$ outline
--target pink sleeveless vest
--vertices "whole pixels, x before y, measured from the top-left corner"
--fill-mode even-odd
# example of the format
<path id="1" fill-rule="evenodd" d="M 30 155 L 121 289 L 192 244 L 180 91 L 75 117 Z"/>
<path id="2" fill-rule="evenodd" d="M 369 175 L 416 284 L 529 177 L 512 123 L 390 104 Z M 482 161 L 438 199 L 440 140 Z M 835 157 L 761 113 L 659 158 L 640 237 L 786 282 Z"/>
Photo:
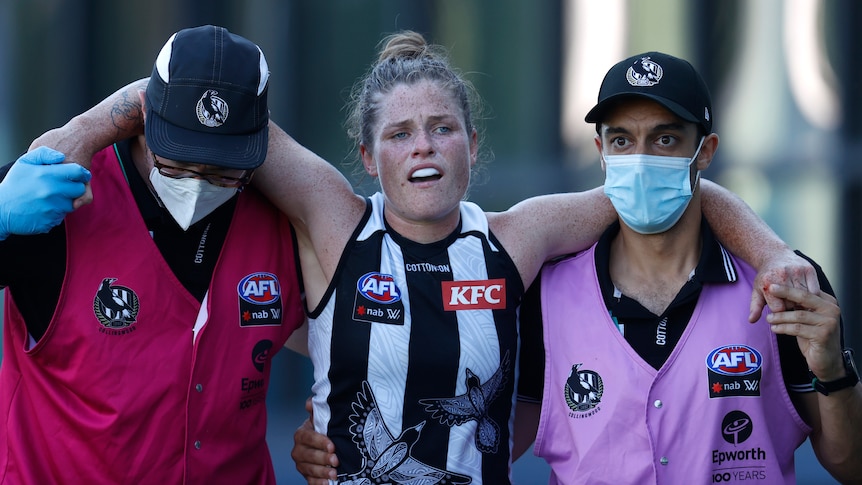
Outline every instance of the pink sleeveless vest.
<path id="1" fill-rule="evenodd" d="M 794 483 L 794 451 L 811 431 L 793 408 L 782 378 L 776 341 L 765 320 L 750 325 L 747 319 L 754 271 L 738 259 L 733 261 L 742 274 L 735 283 L 705 286 L 686 330 L 667 362 L 657 372 L 634 352 L 617 329 L 604 305 L 596 274 L 593 249 L 544 268 L 542 301 L 546 363 L 543 405 L 534 454 L 546 459 L 552 468 L 551 484 L 636 484 L 729 483 L 759 484 Z"/>
<path id="2" fill-rule="evenodd" d="M 29 348 L 28 335 L 11 293 L 6 295 L 2 371 L 0 375 L 0 405 L 5 419 L 0 427 L 0 482 L 15 484 L 83 483 L 92 484 L 270 484 L 276 482 L 265 439 L 266 423 L 265 399 L 272 357 L 303 319 L 291 236 L 287 220 L 252 189 L 242 192 L 203 308 L 176 279 L 149 235 L 111 147 L 94 156 L 92 167 L 94 202 L 66 217 L 68 263 L 58 305 L 47 332 L 33 348 Z"/>

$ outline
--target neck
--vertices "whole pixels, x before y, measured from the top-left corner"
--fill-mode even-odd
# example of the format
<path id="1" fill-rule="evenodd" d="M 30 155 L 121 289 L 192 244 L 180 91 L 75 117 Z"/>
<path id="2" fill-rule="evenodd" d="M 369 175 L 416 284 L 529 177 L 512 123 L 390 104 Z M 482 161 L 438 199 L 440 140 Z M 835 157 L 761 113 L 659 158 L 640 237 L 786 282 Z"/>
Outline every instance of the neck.
<path id="1" fill-rule="evenodd" d="M 132 159 L 134 164 L 148 188 L 152 191 L 153 189 L 150 180 L 150 169 L 152 168 L 151 157 L 144 135 L 136 136 L 136 140 L 130 144 L 130 148 Z"/>
<path id="2" fill-rule="evenodd" d="M 460 221 L 460 204 L 459 208 L 438 219 L 428 220 L 413 220 L 405 218 L 390 209 L 389 204 L 384 204 L 384 216 L 390 227 L 403 237 L 415 242 L 422 244 L 430 244 L 445 239 L 457 228 Z"/>
<path id="3" fill-rule="evenodd" d="M 700 229 L 701 217 L 700 205 L 693 200 L 689 207 L 674 227 L 664 233 L 652 235 L 643 235 L 635 232 L 622 223 L 620 232 L 611 244 L 610 255 L 610 276 L 615 286 L 625 295 L 638 301 L 656 315 L 660 315 L 687 281 L 699 262 L 702 246 L 702 241 Z"/>

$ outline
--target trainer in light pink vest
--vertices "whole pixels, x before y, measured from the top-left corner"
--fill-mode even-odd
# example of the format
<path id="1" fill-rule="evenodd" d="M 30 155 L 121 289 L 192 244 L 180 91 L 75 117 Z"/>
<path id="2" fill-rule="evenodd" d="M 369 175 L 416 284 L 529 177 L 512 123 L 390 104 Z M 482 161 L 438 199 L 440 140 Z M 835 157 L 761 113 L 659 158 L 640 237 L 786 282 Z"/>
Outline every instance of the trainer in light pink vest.
<path id="1" fill-rule="evenodd" d="M 706 284 L 685 332 L 664 366 L 658 372 L 634 353 L 609 316 L 596 278 L 594 248 L 546 267 L 541 278 L 546 364 L 542 412 L 534 453 L 548 461 L 552 469 L 551 484 L 693 484 L 730 483 L 759 484 L 794 483 L 794 451 L 811 431 L 795 411 L 783 382 L 775 337 L 764 320 L 752 325 L 747 321 L 754 271 L 741 261 L 733 260 L 741 275 L 734 284 Z"/>
<path id="2" fill-rule="evenodd" d="M 44 337 L 30 350 L 26 329 L 14 301 L 14 293 L 6 295 L 2 371 L 0 375 L 0 402 L 4 419 L 0 429 L 0 482 L 14 484 L 78 483 L 85 484 L 275 484 L 273 468 L 265 440 L 266 422 L 265 399 L 272 357 L 303 319 L 288 221 L 251 188 L 241 194 L 193 340 L 200 304 L 176 279 L 150 237 L 129 190 L 112 147 L 94 157 L 92 186 L 95 201 L 66 217 L 68 266 L 56 313 Z"/>

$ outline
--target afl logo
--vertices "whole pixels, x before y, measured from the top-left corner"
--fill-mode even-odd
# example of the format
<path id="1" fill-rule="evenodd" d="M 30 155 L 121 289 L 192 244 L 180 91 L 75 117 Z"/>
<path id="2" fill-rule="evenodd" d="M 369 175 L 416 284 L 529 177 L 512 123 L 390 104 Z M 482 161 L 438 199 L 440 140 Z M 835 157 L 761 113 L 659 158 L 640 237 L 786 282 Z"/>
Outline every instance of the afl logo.
<path id="1" fill-rule="evenodd" d="M 647 87 L 655 85 L 663 78 L 663 70 L 661 66 L 648 57 L 644 57 L 634 63 L 626 72 L 626 78 L 630 85 L 637 87 Z"/>
<path id="2" fill-rule="evenodd" d="M 237 287 L 238 296 L 247 302 L 256 305 L 264 305 L 272 303 L 278 300 L 280 296 L 280 285 L 276 276 L 270 273 L 262 272 L 248 275 L 241 280 Z"/>
<path id="3" fill-rule="evenodd" d="M 758 351 L 751 347 L 743 345 L 732 345 L 714 349 L 707 357 L 706 362 L 708 369 L 722 375 L 731 376 L 742 376 L 754 373 L 762 367 L 762 359 L 761 355 Z"/>
<path id="4" fill-rule="evenodd" d="M 392 275 L 371 272 L 362 276 L 357 283 L 357 288 L 360 294 L 372 301 L 384 304 L 391 304 L 400 301 L 401 295 Z"/>

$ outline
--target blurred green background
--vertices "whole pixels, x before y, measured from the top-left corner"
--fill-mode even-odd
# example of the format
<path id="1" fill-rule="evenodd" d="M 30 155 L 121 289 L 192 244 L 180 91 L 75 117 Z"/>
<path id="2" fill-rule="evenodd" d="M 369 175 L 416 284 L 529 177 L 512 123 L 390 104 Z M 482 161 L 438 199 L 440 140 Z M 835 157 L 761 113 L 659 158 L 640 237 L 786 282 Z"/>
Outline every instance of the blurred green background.
<path id="1" fill-rule="evenodd" d="M 582 118 L 594 102 L 602 76 L 611 65 L 630 54 L 656 49 L 689 59 L 704 75 L 713 93 L 716 130 L 722 138 L 718 156 L 705 175 L 738 193 L 793 247 L 801 249 L 821 264 L 835 287 L 844 312 L 848 345 L 861 349 L 859 272 L 862 267 L 862 168 L 860 152 L 862 94 L 858 88 L 862 73 L 862 2 L 851 0 L 399 0 L 197 0 L 2 0 L 0 8 L 0 157 L 12 162 L 37 135 L 64 122 L 132 80 L 148 76 L 158 50 L 174 31 L 196 25 L 217 23 L 260 44 L 271 69 L 270 105 L 273 119 L 299 141 L 342 169 L 364 194 L 375 190 L 369 181 L 352 176 L 353 149 L 343 129 L 344 108 L 351 86 L 367 70 L 382 36 L 399 29 L 414 29 L 450 49 L 452 60 L 478 88 L 486 105 L 483 122 L 487 155 L 494 155 L 484 182 L 474 186 L 469 197 L 488 210 L 503 210 L 531 194 L 588 189 L 604 180 L 592 140 L 595 131 Z M 286 351 L 278 354 L 270 398 L 270 437 L 281 483 L 301 483 L 288 456 L 294 429 L 301 420 L 311 381 L 309 361 Z M 513 468 L 517 484 L 546 483 L 547 473 L 542 461 L 528 455 Z M 798 454 L 800 483 L 824 483 L 828 480 L 805 448 Z"/>

